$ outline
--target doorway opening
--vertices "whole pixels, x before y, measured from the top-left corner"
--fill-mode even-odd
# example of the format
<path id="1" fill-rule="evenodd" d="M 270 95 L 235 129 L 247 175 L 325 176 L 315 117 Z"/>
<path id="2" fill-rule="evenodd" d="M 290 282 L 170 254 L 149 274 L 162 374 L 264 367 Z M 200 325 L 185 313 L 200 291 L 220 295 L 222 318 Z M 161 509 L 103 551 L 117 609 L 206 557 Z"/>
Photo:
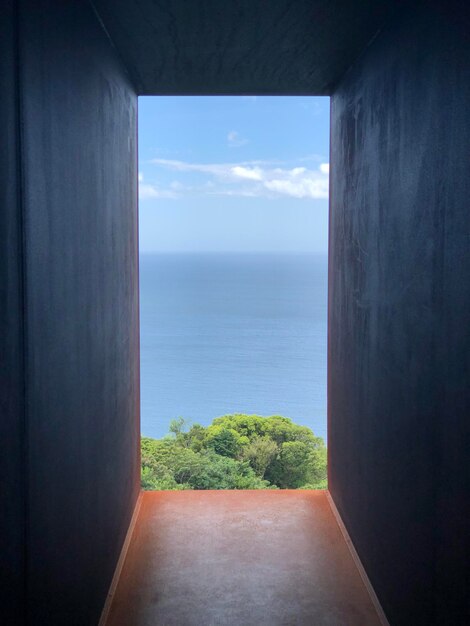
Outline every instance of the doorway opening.
<path id="1" fill-rule="evenodd" d="M 326 488 L 326 397 L 329 98 L 325 97 L 140 97 L 139 102 L 139 175 L 142 485 L 143 489 L 207 489 Z"/>

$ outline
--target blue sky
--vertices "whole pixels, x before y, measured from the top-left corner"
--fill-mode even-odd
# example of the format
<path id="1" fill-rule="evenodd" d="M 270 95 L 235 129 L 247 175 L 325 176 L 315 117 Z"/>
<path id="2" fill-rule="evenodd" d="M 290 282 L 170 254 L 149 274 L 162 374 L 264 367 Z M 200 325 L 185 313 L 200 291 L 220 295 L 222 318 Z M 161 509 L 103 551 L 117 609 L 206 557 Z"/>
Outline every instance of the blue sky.
<path id="1" fill-rule="evenodd" d="M 327 252 L 328 217 L 329 99 L 317 97 L 267 97 L 242 96 L 236 97 L 139 97 L 139 211 L 141 252 L 214 252 L 225 251 L 248 252 Z"/>

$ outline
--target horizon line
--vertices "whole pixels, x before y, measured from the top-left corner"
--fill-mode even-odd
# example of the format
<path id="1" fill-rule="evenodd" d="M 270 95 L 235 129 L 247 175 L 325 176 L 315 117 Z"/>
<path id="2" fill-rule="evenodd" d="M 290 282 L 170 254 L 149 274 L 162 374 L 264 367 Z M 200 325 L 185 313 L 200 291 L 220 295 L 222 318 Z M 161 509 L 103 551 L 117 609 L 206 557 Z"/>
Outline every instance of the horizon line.
<path id="1" fill-rule="evenodd" d="M 328 255 L 328 250 L 319 250 L 315 251 L 309 250 L 280 250 L 282 251 L 274 250 L 139 250 L 139 254 L 301 254 L 324 255 Z"/>

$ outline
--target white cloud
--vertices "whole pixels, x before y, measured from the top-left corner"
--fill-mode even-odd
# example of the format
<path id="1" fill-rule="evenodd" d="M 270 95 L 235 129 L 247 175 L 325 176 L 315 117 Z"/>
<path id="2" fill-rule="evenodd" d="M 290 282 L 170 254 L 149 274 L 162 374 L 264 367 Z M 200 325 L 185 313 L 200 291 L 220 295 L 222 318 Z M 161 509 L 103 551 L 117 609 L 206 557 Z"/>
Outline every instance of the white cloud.
<path id="1" fill-rule="evenodd" d="M 328 199 L 328 180 L 317 176 L 315 173 L 310 173 L 309 176 L 278 179 L 273 179 L 265 182 L 266 188 L 277 193 L 298 198 Z"/>
<path id="2" fill-rule="evenodd" d="M 179 195 L 186 194 L 209 194 L 251 197 L 275 197 L 288 196 L 294 198 L 327 199 L 329 184 L 329 163 L 321 163 L 314 168 L 296 166 L 291 168 L 281 167 L 276 162 L 256 161 L 216 164 L 190 163 L 181 161 L 162 159 L 156 159 L 151 162 L 158 166 L 172 171 L 202 174 L 207 179 L 198 186 L 184 186 L 175 181 L 170 185 L 170 189 L 165 191 L 154 187 L 145 190 L 146 197 L 175 197 L 176 190 Z M 140 187 L 151 187 L 140 183 Z"/>
<path id="3" fill-rule="evenodd" d="M 143 200 L 151 198 L 175 198 L 179 195 L 172 191 L 164 189 L 161 189 L 153 185 L 147 184 L 139 184 L 139 199 Z"/>
<path id="4" fill-rule="evenodd" d="M 249 197 L 261 197 L 266 195 L 261 188 L 246 189 L 240 188 L 238 189 L 221 189 L 210 191 L 208 195 L 226 196 Z"/>
<path id="5" fill-rule="evenodd" d="M 248 143 L 248 140 L 240 135 L 237 131 L 233 130 L 228 133 L 227 138 L 228 146 L 231 147 L 240 147 Z"/>
<path id="6" fill-rule="evenodd" d="M 177 194 L 174 191 L 166 189 L 162 189 L 154 185 L 148 184 L 143 182 L 144 178 L 143 173 L 139 172 L 138 177 L 139 184 L 138 187 L 138 191 L 139 199 L 142 200 L 153 198 L 176 198 Z"/>
<path id="7" fill-rule="evenodd" d="M 175 160 L 157 158 L 151 161 L 152 164 L 163 167 L 170 170 L 181 172 L 196 172 L 214 175 L 225 175 L 227 168 L 224 164 L 203 164 L 191 163 Z"/>
<path id="8" fill-rule="evenodd" d="M 231 168 L 232 174 L 237 177 L 252 180 L 261 181 L 263 177 L 263 172 L 259 167 L 249 168 L 238 165 Z"/>

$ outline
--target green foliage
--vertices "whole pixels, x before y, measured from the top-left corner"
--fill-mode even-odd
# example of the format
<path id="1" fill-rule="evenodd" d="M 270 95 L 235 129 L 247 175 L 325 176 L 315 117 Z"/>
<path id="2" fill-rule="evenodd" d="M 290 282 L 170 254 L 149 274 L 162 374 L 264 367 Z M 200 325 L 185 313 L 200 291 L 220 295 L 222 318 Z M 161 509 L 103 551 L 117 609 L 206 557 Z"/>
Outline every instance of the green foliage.
<path id="1" fill-rule="evenodd" d="M 209 426 L 207 429 L 206 446 L 213 449 L 218 455 L 234 458 L 236 457 L 240 447 L 239 443 L 240 435 L 235 430 L 227 428 L 223 426 Z"/>
<path id="2" fill-rule="evenodd" d="M 184 429 L 186 425 L 184 418 L 180 417 L 179 418 L 171 420 L 170 423 L 169 428 L 169 432 L 173 434 L 177 437 L 184 432 Z"/>
<path id="3" fill-rule="evenodd" d="M 278 446 L 270 437 L 264 436 L 262 437 L 255 437 L 245 445 L 242 451 L 243 458 L 249 462 L 256 474 L 262 478 L 264 477 L 266 470 L 272 461 L 276 458 L 278 451 Z"/>
<path id="4" fill-rule="evenodd" d="M 234 414 L 216 418 L 208 428 L 195 423 L 190 427 L 182 417 L 170 422 L 170 435 L 159 440 L 142 437 L 142 488 L 149 490 L 213 489 L 284 489 L 288 488 L 317 489 L 326 488 L 326 448 L 322 439 L 315 436 L 308 427 L 297 425 L 288 418 L 280 416 L 263 417 L 255 415 Z"/>
<path id="5" fill-rule="evenodd" d="M 269 468 L 267 475 L 267 479 L 283 488 L 299 488 L 304 484 L 310 482 L 311 466 L 311 450 L 307 443 L 300 441 L 286 441 L 281 444 L 279 453 Z"/>

